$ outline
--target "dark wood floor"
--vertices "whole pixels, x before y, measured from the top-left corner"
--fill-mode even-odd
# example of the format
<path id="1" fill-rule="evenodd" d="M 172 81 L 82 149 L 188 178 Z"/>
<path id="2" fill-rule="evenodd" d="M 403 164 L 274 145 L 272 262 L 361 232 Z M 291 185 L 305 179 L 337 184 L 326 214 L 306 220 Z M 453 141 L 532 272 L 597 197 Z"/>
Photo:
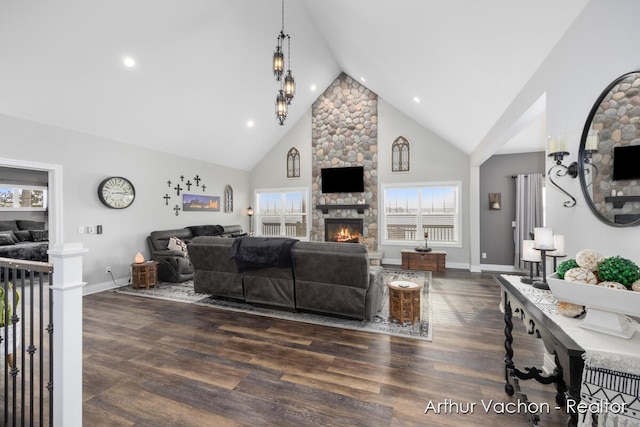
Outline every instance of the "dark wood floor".
<path id="1" fill-rule="evenodd" d="M 308 426 L 523 426 L 528 425 L 525 415 L 485 412 L 482 402 L 513 402 L 503 391 L 503 319 L 498 309 L 500 291 L 491 274 L 473 274 L 459 270 L 449 270 L 445 273 L 434 273 L 431 300 L 433 315 L 433 342 L 427 342 L 317 326 L 217 310 L 212 308 L 105 292 L 84 297 L 84 426 Z M 518 366 L 541 363 L 543 346 L 519 325 L 515 338 L 515 358 Z M 529 400 L 554 406 L 554 387 L 523 381 Z M 458 404 L 461 413 L 469 403 L 476 403 L 473 414 L 424 413 L 429 402 L 436 406 L 448 399 Z M 566 423 L 566 415 L 552 409 L 550 414 L 542 415 L 541 426 L 560 426 Z"/>

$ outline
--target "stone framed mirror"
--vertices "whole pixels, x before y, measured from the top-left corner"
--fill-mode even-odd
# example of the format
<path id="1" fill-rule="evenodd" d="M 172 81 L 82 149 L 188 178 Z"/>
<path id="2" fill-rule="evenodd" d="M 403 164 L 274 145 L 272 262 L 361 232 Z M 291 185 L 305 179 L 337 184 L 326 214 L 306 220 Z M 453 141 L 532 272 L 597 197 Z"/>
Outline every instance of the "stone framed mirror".
<path id="1" fill-rule="evenodd" d="M 578 159 L 578 169 L 582 191 L 588 206 L 597 218 L 607 225 L 618 227 L 624 227 L 640 225 L 640 71 L 634 71 L 623 75 L 613 81 L 599 96 L 591 110 L 584 127 L 581 138 Z"/>

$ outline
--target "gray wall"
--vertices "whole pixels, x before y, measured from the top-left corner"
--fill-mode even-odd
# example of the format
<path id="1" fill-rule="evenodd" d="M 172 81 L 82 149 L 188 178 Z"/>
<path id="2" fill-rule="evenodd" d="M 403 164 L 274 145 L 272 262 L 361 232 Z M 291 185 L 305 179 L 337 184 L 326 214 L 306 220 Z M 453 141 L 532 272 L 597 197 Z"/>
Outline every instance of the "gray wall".
<path id="1" fill-rule="evenodd" d="M 137 251 L 149 256 L 145 238 L 153 230 L 180 228 L 190 225 L 207 224 L 240 224 L 246 229 L 249 223 L 244 209 L 249 203 L 248 172 L 214 164 L 214 159 L 210 162 L 195 160 L 117 142 L 21 119 L 0 115 L 0 143 L 3 149 L 0 165 L 15 160 L 61 165 L 63 173 L 62 204 L 63 208 L 63 243 L 80 243 L 90 251 L 84 257 L 84 279 L 90 285 L 109 282 L 109 277 L 105 273 L 105 267 L 110 266 L 119 283 L 124 284 L 129 276 L 129 267 Z M 223 197 L 224 186 L 229 184 L 234 188 L 235 208 L 233 213 L 215 212 L 181 212 L 177 217 L 171 207 L 181 203 L 167 184 L 168 179 L 177 183 L 181 174 L 188 178 L 199 175 L 207 187 L 205 195 Z M 121 210 L 107 208 L 98 200 L 97 191 L 99 183 L 108 176 L 123 176 L 131 180 L 136 190 L 136 200 L 129 208 Z M 103 225 L 104 234 L 78 234 L 78 226 Z M 167 193 L 171 196 L 170 205 L 166 206 L 163 197 Z"/>
<path id="2" fill-rule="evenodd" d="M 512 222 L 515 218 L 516 213 L 515 200 L 515 180 L 511 177 L 519 174 L 538 173 L 544 173 L 545 161 L 545 152 L 533 153 L 494 155 L 481 165 L 480 170 L 480 245 L 481 253 L 486 253 L 486 259 L 480 259 L 484 269 L 488 269 L 486 265 L 501 266 L 512 266 L 515 253 Z M 490 210 L 488 193 L 501 193 L 501 210 Z"/>

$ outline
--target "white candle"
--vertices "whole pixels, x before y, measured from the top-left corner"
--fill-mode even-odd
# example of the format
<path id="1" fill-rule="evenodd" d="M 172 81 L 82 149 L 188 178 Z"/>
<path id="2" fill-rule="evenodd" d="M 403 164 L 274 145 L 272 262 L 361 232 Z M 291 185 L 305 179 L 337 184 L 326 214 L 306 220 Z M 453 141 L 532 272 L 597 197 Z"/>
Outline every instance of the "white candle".
<path id="1" fill-rule="evenodd" d="M 587 137 L 585 145 L 585 149 L 588 150 L 592 150 L 597 151 L 598 149 L 598 145 L 599 141 L 598 132 L 594 130 L 590 130 Z"/>
<path id="2" fill-rule="evenodd" d="M 522 259 L 525 261 L 534 262 L 541 262 L 541 252 L 534 249 L 534 240 L 523 240 L 522 245 L 522 251 L 523 255 Z"/>
<path id="3" fill-rule="evenodd" d="M 557 142 L 553 137 L 549 137 L 549 153 L 552 154 L 558 152 L 558 146 Z"/>
<path id="4" fill-rule="evenodd" d="M 553 229 L 549 228 L 536 227 L 534 230 L 534 237 L 535 247 L 541 249 L 554 249 L 553 243 L 554 245 L 553 238 Z"/>
<path id="5" fill-rule="evenodd" d="M 559 138 L 558 142 L 558 146 L 557 150 L 561 152 L 567 152 L 567 143 L 566 138 L 567 137 L 563 136 Z"/>
<path id="6" fill-rule="evenodd" d="M 557 251 L 554 251 L 553 255 L 565 255 L 565 244 L 564 235 L 554 235 L 554 247 Z"/>

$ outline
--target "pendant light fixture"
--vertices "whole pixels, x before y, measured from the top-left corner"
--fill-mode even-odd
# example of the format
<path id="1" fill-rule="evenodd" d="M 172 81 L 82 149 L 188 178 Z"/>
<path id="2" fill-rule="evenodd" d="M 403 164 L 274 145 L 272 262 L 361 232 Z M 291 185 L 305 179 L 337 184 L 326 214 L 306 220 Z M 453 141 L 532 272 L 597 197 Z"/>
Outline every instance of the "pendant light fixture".
<path id="1" fill-rule="evenodd" d="M 287 100 L 282 89 L 280 89 L 276 99 L 276 116 L 279 121 L 279 125 L 284 125 L 284 122 L 287 116 L 288 108 Z"/>
<path id="2" fill-rule="evenodd" d="M 272 67 L 276 81 L 281 82 L 281 86 L 278 92 L 276 100 L 276 116 L 280 125 L 283 125 L 287 115 L 287 106 L 290 105 L 295 93 L 295 80 L 292 74 L 290 64 L 290 36 L 284 32 L 284 0 L 282 0 L 282 25 L 281 30 L 277 38 L 277 45 L 273 55 Z M 287 41 L 287 60 L 285 65 L 284 50 L 283 42 L 286 37 Z M 282 79 L 286 64 L 288 67 L 284 79 Z"/>
<path id="3" fill-rule="evenodd" d="M 287 36 L 288 42 L 287 59 L 288 69 L 285 77 L 284 84 L 284 94 L 288 105 L 290 105 L 293 98 L 295 94 L 295 80 L 293 76 L 291 71 L 290 50 L 290 38 L 291 37 Z"/>

